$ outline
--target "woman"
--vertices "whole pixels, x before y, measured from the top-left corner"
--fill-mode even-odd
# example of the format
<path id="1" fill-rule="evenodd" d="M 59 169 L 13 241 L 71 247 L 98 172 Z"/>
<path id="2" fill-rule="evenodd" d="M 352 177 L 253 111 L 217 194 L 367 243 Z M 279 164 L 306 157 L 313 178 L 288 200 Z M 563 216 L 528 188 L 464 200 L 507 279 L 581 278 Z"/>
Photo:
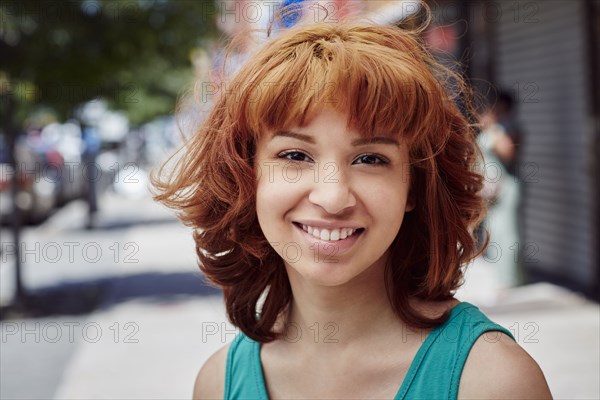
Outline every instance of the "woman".
<path id="1" fill-rule="evenodd" d="M 193 227 L 200 267 L 209 280 L 223 289 L 228 317 L 242 332 L 206 362 L 197 376 L 193 398 L 551 398 L 542 371 L 504 328 L 489 321 L 476 307 L 452 298 L 463 277 L 462 267 L 478 254 L 472 228 L 483 218 L 482 176 L 473 169 L 478 155 L 471 125 L 456 106 L 450 93 L 462 93 L 459 78 L 436 63 L 419 44 L 416 32 L 357 23 L 319 24 L 291 28 L 259 49 L 225 87 L 205 123 L 187 145 L 172 173 L 154 183 L 161 192 L 156 198 L 179 211 L 181 220 Z"/>

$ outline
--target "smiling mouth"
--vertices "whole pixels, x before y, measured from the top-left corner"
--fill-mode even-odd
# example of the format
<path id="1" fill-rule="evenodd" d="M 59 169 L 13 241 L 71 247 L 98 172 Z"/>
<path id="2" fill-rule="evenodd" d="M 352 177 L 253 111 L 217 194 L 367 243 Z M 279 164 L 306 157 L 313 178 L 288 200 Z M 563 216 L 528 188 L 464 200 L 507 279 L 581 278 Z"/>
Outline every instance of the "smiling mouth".
<path id="1" fill-rule="evenodd" d="M 352 228 L 339 228 L 333 229 L 317 228 L 295 222 L 293 224 L 315 238 L 325 241 L 332 241 L 330 242 L 341 241 L 353 237 L 360 235 L 365 229 L 363 228 L 354 229 Z"/>

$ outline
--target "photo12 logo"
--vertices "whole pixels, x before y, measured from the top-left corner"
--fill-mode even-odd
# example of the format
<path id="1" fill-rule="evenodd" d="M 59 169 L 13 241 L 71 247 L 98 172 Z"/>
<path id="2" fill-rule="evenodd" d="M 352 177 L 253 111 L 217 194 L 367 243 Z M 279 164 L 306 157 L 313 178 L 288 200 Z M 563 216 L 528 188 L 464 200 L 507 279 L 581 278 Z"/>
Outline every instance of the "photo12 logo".
<path id="1" fill-rule="evenodd" d="M 76 162 L 66 161 L 60 164 L 42 163 L 36 161 L 32 163 L 18 162 L 16 168 L 20 175 L 35 183 L 43 182 L 54 183 L 59 183 L 63 182 L 76 183 L 81 181 L 86 182 L 97 182 L 101 180 L 104 175 L 108 175 L 113 183 L 135 184 L 140 182 L 140 167 L 135 163 L 129 162 L 122 165 L 116 162 L 111 165 L 103 166 L 95 162 Z M 3 181 L 10 181 L 15 174 L 15 169 L 8 164 L 0 164 L 0 179 Z"/>
<path id="2" fill-rule="evenodd" d="M 83 323 L 74 321 L 52 322 L 33 322 L 29 321 L 17 322 L 2 322 L 1 343 L 5 344 L 15 340 L 24 343 L 30 342 L 41 343 L 55 343 L 66 340 L 69 344 L 78 341 L 82 341 L 88 343 L 97 343 L 103 340 L 108 340 L 114 343 L 139 343 L 139 339 L 136 336 L 140 329 L 138 324 L 130 321 L 126 322 L 121 322 L 115 321 L 109 325 L 92 321 Z"/>
<path id="3" fill-rule="evenodd" d="M 53 264 L 61 262 L 71 264 L 80 262 L 91 263 L 97 263 L 101 261 L 126 264 L 139 263 L 140 261 L 136 256 L 140 249 L 139 245 L 135 242 L 129 242 L 121 243 L 117 242 L 105 243 L 101 243 L 93 241 L 87 242 L 63 241 L 65 242 L 46 242 L 44 243 L 37 241 L 31 244 L 24 241 L 20 243 L 19 252 L 20 261 L 24 263 L 29 262 L 39 263 L 44 262 Z M 2 242 L 0 246 L 1 252 L 0 258 L 4 264 L 11 258 L 17 255 L 17 248 L 15 243 Z"/>

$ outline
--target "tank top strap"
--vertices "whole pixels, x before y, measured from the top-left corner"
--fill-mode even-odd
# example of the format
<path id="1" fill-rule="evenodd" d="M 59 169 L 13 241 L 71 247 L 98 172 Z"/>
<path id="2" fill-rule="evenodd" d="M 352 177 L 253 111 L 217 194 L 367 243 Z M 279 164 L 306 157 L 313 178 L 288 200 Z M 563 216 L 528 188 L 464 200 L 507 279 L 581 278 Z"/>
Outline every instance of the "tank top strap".
<path id="1" fill-rule="evenodd" d="M 448 320 L 442 325 L 432 330 L 417 353 L 400 389 L 395 399 L 456 399 L 462 372 L 469 353 L 476 340 L 483 335 L 486 341 L 495 342 L 500 341 L 500 335 L 503 333 L 515 340 L 510 331 L 487 318 L 476 306 L 463 301 L 454 307 Z"/>
<path id="2" fill-rule="evenodd" d="M 266 392 L 260 358 L 260 343 L 249 338 L 240 332 L 236 336 L 228 350 L 226 365 L 224 399 L 253 399 L 268 400 L 268 396 Z"/>

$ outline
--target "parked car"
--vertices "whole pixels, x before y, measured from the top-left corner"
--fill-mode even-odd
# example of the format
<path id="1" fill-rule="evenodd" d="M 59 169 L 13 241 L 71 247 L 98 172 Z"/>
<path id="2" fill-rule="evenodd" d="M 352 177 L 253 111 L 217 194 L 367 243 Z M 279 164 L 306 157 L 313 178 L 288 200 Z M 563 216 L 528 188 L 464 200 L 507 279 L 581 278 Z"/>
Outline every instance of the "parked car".
<path id="1" fill-rule="evenodd" d="M 84 151 L 85 145 L 82 139 L 80 126 L 72 122 L 68 122 L 63 124 L 53 123 L 46 126 L 42 131 L 41 135 L 45 144 L 58 154 L 56 161 L 53 165 L 56 170 L 52 171 L 53 176 L 48 176 L 48 178 L 55 179 L 57 184 L 57 203 L 59 206 L 64 204 L 71 200 L 85 197 L 86 189 L 85 174 L 86 176 L 85 166 L 82 157 Z"/>
<path id="2" fill-rule="evenodd" d="M 36 223 L 46 218 L 52 211 L 56 204 L 56 192 L 57 184 L 53 180 L 43 176 L 43 169 L 58 161 L 58 155 L 54 152 L 37 153 L 30 145 L 25 137 L 20 137 L 17 141 L 15 148 L 15 156 L 18 167 L 17 177 L 18 189 L 15 199 L 21 213 L 22 223 Z M 3 149 L 0 161 L 0 224 L 9 224 L 14 215 L 13 196 L 13 187 L 15 171 L 9 161 L 8 144 L 4 135 L 0 135 L 0 140 Z"/>

